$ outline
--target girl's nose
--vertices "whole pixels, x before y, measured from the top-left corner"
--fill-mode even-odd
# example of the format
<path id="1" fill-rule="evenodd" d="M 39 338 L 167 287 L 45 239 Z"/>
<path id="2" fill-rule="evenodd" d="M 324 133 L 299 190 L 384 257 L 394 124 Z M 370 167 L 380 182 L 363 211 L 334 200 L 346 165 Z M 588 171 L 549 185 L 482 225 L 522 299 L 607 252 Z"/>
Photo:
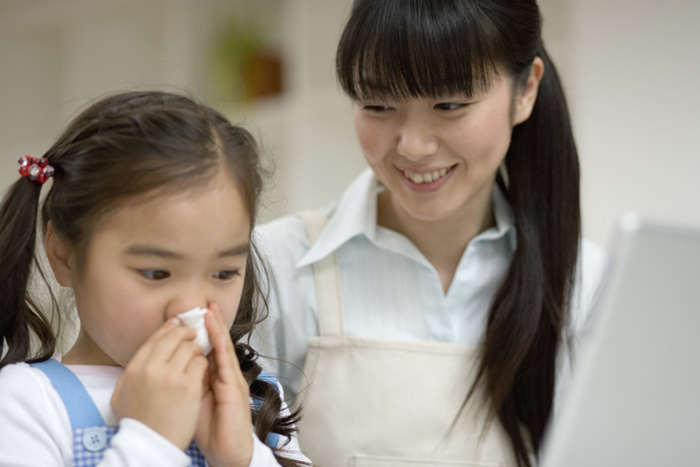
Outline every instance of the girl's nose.
<path id="1" fill-rule="evenodd" d="M 166 315 L 166 319 L 176 316 L 181 313 L 185 312 L 198 307 L 207 308 L 210 302 L 209 298 L 205 291 L 198 288 L 180 290 L 171 300 L 167 308 Z"/>

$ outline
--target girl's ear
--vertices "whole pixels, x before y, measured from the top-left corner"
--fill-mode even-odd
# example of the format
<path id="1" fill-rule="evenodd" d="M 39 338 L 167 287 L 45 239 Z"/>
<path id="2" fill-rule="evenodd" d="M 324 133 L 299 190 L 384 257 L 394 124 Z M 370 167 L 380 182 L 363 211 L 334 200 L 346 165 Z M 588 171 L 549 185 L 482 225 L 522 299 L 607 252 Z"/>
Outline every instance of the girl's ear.
<path id="1" fill-rule="evenodd" d="M 50 221 L 47 227 L 46 242 L 46 248 L 48 260 L 58 283 L 63 286 L 68 287 L 72 285 L 73 270 L 74 266 L 73 255 L 73 250 L 62 240 L 53 227 Z"/>
<path id="2" fill-rule="evenodd" d="M 525 85 L 521 88 L 515 90 L 521 94 L 516 96 L 514 118 L 513 124 L 516 125 L 525 121 L 529 118 L 535 103 L 537 96 L 540 82 L 545 71 L 544 63 L 540 57 L 536 57 L 533 61 L 528 78 Z"/>

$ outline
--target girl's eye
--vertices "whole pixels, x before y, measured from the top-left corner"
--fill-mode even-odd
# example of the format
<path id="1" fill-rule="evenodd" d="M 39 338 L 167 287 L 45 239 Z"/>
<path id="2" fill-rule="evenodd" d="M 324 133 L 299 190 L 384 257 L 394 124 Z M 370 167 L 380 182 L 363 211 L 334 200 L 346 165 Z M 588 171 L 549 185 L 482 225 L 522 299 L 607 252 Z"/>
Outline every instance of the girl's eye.
<path id="1" fill-rule="evenodd" d="M 236 276 L 240 275 L 239 274 L 238 270 L 233 269 L 235 270 L 227 270 L 219 271 L 214 274 L 214 277 L 221 280 L 229 280 Z"/>
<path id="2" fill-rule="evenodd" d="M 166 271 L 162 270 L 157 270 L 145 269 L 143 270 L 139 270 L 139 273 L 148 279 L 153 280 L 162 280 L 170 277 L 170 273 Z"/>
<path id="3" fill-rule="evenodd" d="M 448 111 L 460 109 L 465 107 L 469 104 L 463 103 L 446 102 L 444 103 L 439 103 L 434 106 L 437 109 L 443 111 Z"/>

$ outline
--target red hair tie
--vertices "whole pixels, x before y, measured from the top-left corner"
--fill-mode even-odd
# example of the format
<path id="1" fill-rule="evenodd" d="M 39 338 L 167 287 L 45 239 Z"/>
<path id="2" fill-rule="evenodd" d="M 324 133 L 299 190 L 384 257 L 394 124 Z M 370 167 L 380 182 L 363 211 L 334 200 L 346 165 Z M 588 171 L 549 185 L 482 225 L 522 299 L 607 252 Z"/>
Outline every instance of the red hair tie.
<path id="1" fill-rule="evenodd" d="M 21 176 L 27 178 L 32 181 L 36 181 L 43 184 L 45 182 L 54 175 L 55 171 L 54 167 L 49 164 L 46 158 L 37 158 L 26 155 L 23 157 L 19 158 L 18 162 L 20 166 L 19 172 Z"/>

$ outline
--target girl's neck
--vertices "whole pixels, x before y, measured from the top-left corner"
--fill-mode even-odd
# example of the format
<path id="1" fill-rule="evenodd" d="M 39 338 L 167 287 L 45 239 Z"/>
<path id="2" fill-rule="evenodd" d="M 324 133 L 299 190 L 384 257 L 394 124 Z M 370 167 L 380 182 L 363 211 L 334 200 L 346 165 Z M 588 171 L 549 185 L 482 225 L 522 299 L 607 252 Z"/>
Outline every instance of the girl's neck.
<path id="1" fill-rule="evenodd" d="M 77 340 L 68 352 L 62 357 L 62 363 L 69 365 L 94 365 L 117 366 L 119 365 L 107 356 L 94 342 L 81 326 Z"/>
<path id="2" fill-rule="evenodd" d="M 450 216 L 442 219 L 428 221 L 417 219 L 403 209 L 388 190 L 380 194 L 378 200 L 378 224 L 389 229 L 405 235 L 423 254 L 435 268 L 440 278 L 444 294 L 448 291 L 453 279 L 462 256 L 469 242 L 480 233 L 495 225 L 492 200 L 490 195 L 482 201 L 473 203 Z"/>

